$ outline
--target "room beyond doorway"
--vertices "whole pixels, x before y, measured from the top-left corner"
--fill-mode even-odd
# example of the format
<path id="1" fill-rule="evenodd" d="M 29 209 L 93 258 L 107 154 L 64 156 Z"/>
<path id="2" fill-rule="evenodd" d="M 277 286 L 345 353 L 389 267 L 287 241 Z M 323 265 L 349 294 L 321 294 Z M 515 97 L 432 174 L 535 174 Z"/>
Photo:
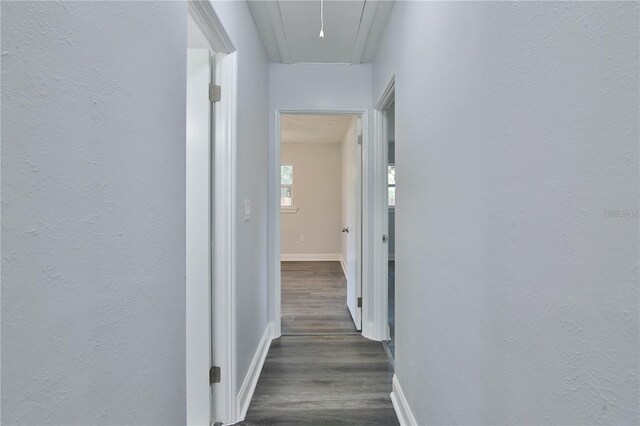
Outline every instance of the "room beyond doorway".
<path id="1" fill-rule="evenodd" d="M 362 154 L 361 150 L 362 124 L 360 116 L 355 114 L 281 114 L 279 123 L 280 155 L 280 278 L 280 317 L 282 334 L 329 334 L 356 333 L 361 327 L 361 240 Z"/>

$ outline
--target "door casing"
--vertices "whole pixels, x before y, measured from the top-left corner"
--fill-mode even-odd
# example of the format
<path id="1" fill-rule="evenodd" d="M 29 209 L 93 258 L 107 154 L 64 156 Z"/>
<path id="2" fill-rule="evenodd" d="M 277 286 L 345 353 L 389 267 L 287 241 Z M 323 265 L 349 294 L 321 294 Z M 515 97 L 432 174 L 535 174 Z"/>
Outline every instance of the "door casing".
<path id="1" fill-rule="evenodd" d="M 235 210 L 236 190 L 237 72 L 237 52 L 209 2 L 188 0 L 188 12 L 209 42 L 211 50 L 215 52 L 215 84 L 223 87 L 221 100 L 215 106 L 211 124 L 210 167 L 212 171 L 210 185 L 212 204 L 210 208 L 210 253 L 208 269 L 211 284 L 206 288 L 191 289 L 187 280 L 186 302 L 187 318 L 186 360 L 187 390 L 187 424 L 211 424 L 218 422 L 233 424 L 240 420 L 237 399 L 235 299 Z M 189 376 L 200 381 L 202 375 L 208 384 L 208 373 L 212 363 L 221 368 L 221 382 L 212 386 L 189 386 Z M 194 323 L 208 324 L 209 336 L 197 336 L 189 333 L 189 329 Z M 209 366 L 202 365 L 201 342 L 196 342 L 198 338 L 208 339 Z M 208 309 L 191 310 L 198 300 L 207 300 Z"/>
<path id="2" fill-rule="evenodd" d="M 358 211 L 363 213 L 357 215 L 358 225 L 360 232 L 360 250 L 358 250 L 358 267 L 357 292 L 363 300 L 362 307 L 360 311 L 360 328 L 364 337 L 370 338 L 365 329 L 365 322 L 370 312 L 366 302 L 371 291 L 364 284 L 368 279 L 368 272 L 369 263 L 364 253 L 368 243 L 369 232 L 367 232 L 370 220 L 368 209 L 363 208 L 367 202 L 367 190 L 369 186 L 366 181 L 367 162 L 365 157 L 367 144 L 368 132 L 367 110 L 360 109 L 346 110 L 287 109 L 280 108 L 275 110 L 275 153 L 271 167 L 273 185 L 269 191 L 269 195 L 271 208 L 269 213 L 273 216 L 273 221 L 275 225 L 274 242 L 269 246 L 272 252 L 270 258 L 273 263 L 270 269 L 270 281 L 273 292 L 269 294 L 270 304 L 274 310 L 272 318 L 274 318 L 274 338 L 282 335 L 281 324 L 281 281 L 280 258 L 281 247 L 280 224 L 280 204 L 279 200 L 280 188 L 280 156 L 281 142 L 280 121 L 282 115 L 345 115 L 356 116 L 361 120 L 362 139 L 360 180 L 362 188 Z"/>
<path id="3" fill-rule="evenodd" d="M 388 234 L 388 222 L 387 157 L 387 127 L 386 110 L 395 100 L 395 74 L 390 80 L 382 93 L 379 97 L 374 109 L 375 135 L 374 149 L 375 151 L 373 172 L 375 183 L 373 188 L 374 196 L 374 235 L 379 236 L 381 244 L 375 244 L 373 248 L 374 280 L 374 286 L 382 302 L 380 313 L 382 320 L 379 332 L 382 340 L 390 339 L 388 324 L 388 248 L 387 243 L 382 243 L 382 236 Z"/>
<path id="4" fill-rule="evenodd" d="M 211 365 L 212 330 L 211 293 L 212 273 L 211 266 L 211 226 L 212 222 L 211 201 L 212 196 L 211 179 L 212 168 L 211 151 L 213 138 L 212 131 L 212 106 L 205 91 L 212 81 L 213 55 L 209 49 L 187 49 L 187 71 L 186 190 L 186 345 L 187 366 L 186 377 L 187 407 L 187 422 L 191 424 L 199 424 L 210 420 L 211 405 L 209 393 L 210 389 L 208 377 L 199 373 L 208 369 Z"/>

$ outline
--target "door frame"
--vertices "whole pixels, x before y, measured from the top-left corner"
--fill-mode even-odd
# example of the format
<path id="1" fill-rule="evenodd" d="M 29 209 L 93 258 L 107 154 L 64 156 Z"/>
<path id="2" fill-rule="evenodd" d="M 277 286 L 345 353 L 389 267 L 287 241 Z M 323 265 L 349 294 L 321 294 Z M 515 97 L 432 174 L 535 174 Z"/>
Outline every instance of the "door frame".
<path id="1" fill-rule="evenodd" d="M 361 247 L 359 251 L 358 267 L 360 272 L 356 286 L 360 288 L 363 301 L 360 315 L 362 332 L 365 337 L 365 318 L 368 318 L 368 306 L 366 301 L 370 299 L 370 289 L 366 285 L 369 265 L 368 258 L 365 254 L 369 243 L 367 230 L 371 219 L 368 209 L 361 207 L 367 205 L 368 190 L 369 186 L 366 178 L 368 169 L 367 164 L 368 119 L 368 109 L 340 109 L 332 110 L 310 109 L 298 109 L 276 108 L 275 113 L 275 144 L 271 167 L 272 178 L 274 183 L 269 190 L 269 196 L 271 207 L 270 213 L 272 216 L 275 229 L 273 242 L 270 246 L 272 252 L 270 274 L 271 287 L 273 291 L 269 296 L 271 306 L 273 306 L 275 327 L 274 338 L 280 337 L 282 333 L 281 324 L 281 241 L 280 173 L 281 151 L 281 137 L 280 126 L 281 116 L 286 114 L 297 115 L 346 115 L 357 116 L 361 119 L 362 127 L 361 172 L 361 193 L 359 222 Z"/>
<path id="2" fill-rule="evenodd" d="M 210 163 L 213 168 L 212 177 L 213 203 L 211 211 L 213 233 L 211 243 L 212 256 L 209 260 L 209 267 L 212 272 L 210 290 L 194 292 L 187 289 L 186 307 L 193 306 L 194 299 L 211 297 L 207 312 L 199 310 L 188 315 L 187 331 L 192 321 L 210 323 L 211 355 L 216 366 L 221 367 L 221 380 L 213 394 L 211 386 L 191 386 L 188 374 L 186 387 L 187 407 L 187 424 L 194 423 L 190 420 L 209 418 L 211 424 L 216 422 L 233 423 L 238 421 L 236 356 L 235 279 L 236 268 L 235 248 L 237 104 L 237 52 L 209 1 L 188 0 L 188 12 L 206 37 L 215 56 L 215 83 L 223 88 L 220 102 L 215 105 L 213 119 L 215 124 L 211 144 L 213 158 Z M 195 336 L 187 334 L 186 345 L 186 372 L 196 371 L 209 379 L 209 367 L 200 372 L 204 367 L 195 351 L 198 347 Z M 190 397 L 205 401 L 205 392 L 208 404 L 189 404 Z M 211 418 L 211 412 L 215 412 L 215 419 Z"/>
<path id="3" fill-rule="evenodd" d="M 210 49 L 200 48 L 195 49 L 187 48 L 187 93 L 186 170 L 186 351 L 186 360 L 187 423 L 192 424 L 206 423 L 211 417 L 210 385 L 207 377 L 199 373 L 211 366 L 212 352 L 212 338 L 211 297 L 212 287 L 211 242 L 213 217 L 212 206 L 213 136 L 211 126 L 213 117 L 211 104 L 206 93 L 200 89 L 208 87 L 212 81 L 215 65 L 215 58 Z"/>
<path id="4" fill-rule="evenodd" d="M 380 237 L 380 244 L 374 244 L 372 256 L 374 287 L 379 295 L 382 302 L 380 307 L 378 332 L 382 340 L 389 340 L 388 311 L 388 243 L 382 243 L 382 236 L 388 233 L 388 221 L 387 158 L 387 131 L 386 110 L 395 100 L 395 75 L 392 75 L 384 90 L 378 98 L 374 108 L 374 150 L 373 178 L 374 182 L 372 191 L 374 204 L 373 213 L 373 234 Z"/>
<path id="5" fill-rule="evenodd" d="M 225 55 L 217 54 L 216 69 L 216 83 L 223 88 L 221 99 L 215 110 L 214 177 L 214 227 L 214 258 L 213 262 L 214 274 L 213 308 L 214 312 L 214 361 L 221 369 L 220 391 L 215 393 L 215 411 L 217 418 L 212 420 L 227 423 L 234 423 L 238 421 L 236 354 L 236 232 L 236 197 L 237 95 L 237 52 Z"/>

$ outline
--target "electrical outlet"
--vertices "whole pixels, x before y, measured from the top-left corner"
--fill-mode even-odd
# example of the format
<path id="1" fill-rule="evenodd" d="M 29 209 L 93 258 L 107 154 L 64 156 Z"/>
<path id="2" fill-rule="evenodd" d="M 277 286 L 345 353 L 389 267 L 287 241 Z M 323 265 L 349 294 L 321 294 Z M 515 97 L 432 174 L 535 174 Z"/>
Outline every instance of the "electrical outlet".
<path id="1" fill-rule="evenodd" d="M 299 236 L 300 242 L 305 242 L 306 240 L 306 235 L 304 234 L 300 234 L 300 238 Z"/>

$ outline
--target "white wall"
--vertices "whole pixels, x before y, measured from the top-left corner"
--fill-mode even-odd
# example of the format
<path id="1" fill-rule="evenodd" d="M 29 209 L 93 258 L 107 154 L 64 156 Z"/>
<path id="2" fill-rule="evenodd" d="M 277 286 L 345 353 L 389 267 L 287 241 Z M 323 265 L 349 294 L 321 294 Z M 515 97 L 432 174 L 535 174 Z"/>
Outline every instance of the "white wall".
<path id="1" fill-rule="evenodd" d="M 341 252 L 342 202 L 341 144 L 335 143 L 282 143 L 281 148 L 281 163 L 293 165 L 293 205 L 299 210 L 294 213 L 281 213 L 281 252 L 284 260 L 292 257 L 287 255 L 311 255 L 307 258 L 319 255 L 333 255 L 337 257 Z M 305 234 L 305 242 L 300 241 L 300 234 Z"/>
<path id="2" fill-rule="evenodd" d="M 267 305 L 267 245 L 268 185 L 268 119 L 269 69 L 266 55 L 246 2 L 228 1 L 212 1 L 214 9 L 228 33 L 237 50 L 238 59 L 237 138 L 237 197 L 236 270 L 237 358 L 238 389 L 242 385 L 254 355 L 267 325 L 268 318 Z M 252 213 L 250 221 L 244 221 L 244 199 L 251 200 Z M 222 87 L 222 97 L 226 91 Z"/>
<path id="3" fill-rule="evenodd" d="M 373 67 L 374 101 L 394 72 L 396 76 L 396 160 L 398 175 L 396 266 L 397 285 L 396 304 L 396 373 L 418 424 L 639 424 L 638 217 L 605 217 L 606 209 L 639 209 L 639 100 L 638 3 L 602 3 L 396 2 Z"/>
<path id="4" fill-rule="evenodd" d="M 355 65 L 331 64 L 300 64 L 288 65 L 271 63 L 270 67 L 269 86 L 269 109 L 270 113 L 269 128 L 269 165 L 279 164 L 276 128 L 276 114 L 278 110 L 312 110 L 316 111 L 361 110 L 371 111 L 371 64 Z M 278 217 L 269 215 L 269 239 L 272 243 L 269 247 L 270 256 L 279 256 L 279 252 L 274 242 Z M 269 186 L 274 189 L 279 181 L 279 169 L 271 169 L 269 175 Z M 275 274 L 273 270 L 279 259 L 269 257 L 269 276 Z M 275 197 L 270 203 L 269 213 L 276 211 L 279 200 Z M 275 321 L 275 307 L 272 303 L 269 307 L 270 321 Z M 269 282 L 270 293 L 275 291 L 275 283 Z M 270 301 L 276 300 L 271 296 Z"/>
<path id="5" fill-rule="evenodd" d="M 2 4 L 2 343 L 2 424 L 184 424 L 185 419 L 185 189 L 186 3 L 98 2 L 14 2 Z"/>

